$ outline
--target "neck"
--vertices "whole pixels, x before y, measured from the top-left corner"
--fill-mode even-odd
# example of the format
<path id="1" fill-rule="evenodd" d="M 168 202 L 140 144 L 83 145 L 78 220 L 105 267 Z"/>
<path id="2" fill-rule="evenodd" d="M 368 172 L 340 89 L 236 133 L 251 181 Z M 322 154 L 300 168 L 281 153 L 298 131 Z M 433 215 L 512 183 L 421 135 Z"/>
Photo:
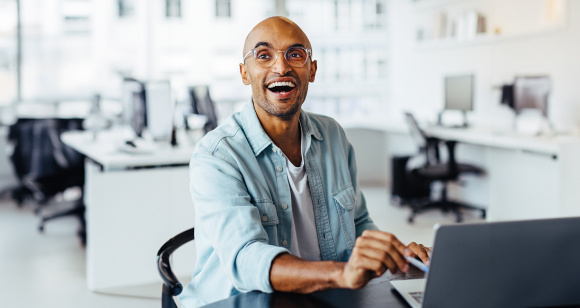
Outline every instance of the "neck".
<path id="1" fill-rule="evenodd" d="M 258 105 L 254 103 L 254 108 L 258 118 L 264 130 L 276 146 L 278 146 L 282 151 L 290 160 L 295 166 L 299 166 L 301 162 L 301 137 L 299 124 L 300 110 L 288 120 L 284 120 L 272 115 L 264 110 Z"/>

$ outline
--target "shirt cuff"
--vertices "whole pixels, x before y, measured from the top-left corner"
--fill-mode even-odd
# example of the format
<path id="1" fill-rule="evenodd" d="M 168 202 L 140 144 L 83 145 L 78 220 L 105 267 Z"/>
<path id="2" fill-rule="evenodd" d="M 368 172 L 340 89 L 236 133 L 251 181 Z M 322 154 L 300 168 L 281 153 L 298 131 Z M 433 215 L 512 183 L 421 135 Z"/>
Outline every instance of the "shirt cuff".
<path id="1" fill-rule="evenodd" d="M 254 277 L 255 280 L 246 285 L 252 289 L 245 290 L 239 290 L 247 292 L 257 290 L 266 293 L 272 293 L 274 290 L 270 281 L 270 272 L 273 260 L 279 255 L 283 253 L 290 253 L 286 248 L 271 245 L 261 242 L 255 242 L 244 249 L 244 264 L 246 269 L 252 272 L 246 272 L 250 277 Z"/>
<path id="2" fill-rule="evenodd" d="M 267 293 L 272 293 L 274 290 L 271 284 L 270 277 L 270 273 L 273 261 L 278 255 L 285 253 L 291 253 L 286 249 L 281 247 L 271 246 L 276 249 L 273 249 L 265 255 L 263 261 L 265 264 L 260 268 L 264 268 L 264 272 L 260 273 L 259 277 L 263 277 L 260 282 L 260 285 L 264 288 L 260 291 Z"/>

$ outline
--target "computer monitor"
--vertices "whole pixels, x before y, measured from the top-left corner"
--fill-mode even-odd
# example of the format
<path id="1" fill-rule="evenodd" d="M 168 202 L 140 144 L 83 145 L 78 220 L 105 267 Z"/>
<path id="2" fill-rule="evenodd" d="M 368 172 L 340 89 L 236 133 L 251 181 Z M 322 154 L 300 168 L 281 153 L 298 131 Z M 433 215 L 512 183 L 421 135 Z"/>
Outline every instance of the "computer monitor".
<path id="1" fill-rule="evenodd" d="M 137 136 L 141 137 L 144 130 L 147 124 L 146 95 L 144 85 L 143 83 L 131 78 L 125 78 L 123 82 L 122 93 L 123 119 L 125 123 L 130 125 L 134 130 Z"/>
<path id="2" fill-rule="evenodd" d="M 539 109 L 546 118 L 548 114 L 548 99 L 551 87 L 550 78 L 547 76 L 535 76 L 531 77 L 516 77 L 513 88 L 514 111 L 519 114 L 525 109 Z"/>
<path id="3" fill-rule="evenodd" d="M 463 118 L 463 125 L 460 127 L 468 127 L 466 112 L 473 110 L 474 82 L 474 75 L 458 75 L 456 76 L 449 76 L 445 77 L 444 91 L 445 95 L 445 110 L 457 110 L 462 112 Z M 442 115 L 440 112 L 438 124 L 441 124 L 441 119 Z"/>
<path id="4" fill-rule="evenodd" d="M 461 75 L 459 76 L 449 76 L 445 77 L 445 110 L 459 110 L 464 112 L 473 110 L 474 80 L 474 75 Z"/>
<path id="5" fill-rule="evenodd" d="M 153 81 L 145 83 L 146 103 L 146 123 L 148 131 L 155 140 L 170 140 L 173 128 L 174 112 L 175 105 L 173 100 L 169 81 Z"/>
<path id="6" fill-rule="evenodd" d="M 194 114 L 206 115 L 207 121 L 204 127 L 205 133 L 207 133 L 217 127 L 217 116 L 214 103 L 210 96 L 209 90 L 209 86 L 193 86 L 189 87 L 189 91 L 192 109 Z"/>

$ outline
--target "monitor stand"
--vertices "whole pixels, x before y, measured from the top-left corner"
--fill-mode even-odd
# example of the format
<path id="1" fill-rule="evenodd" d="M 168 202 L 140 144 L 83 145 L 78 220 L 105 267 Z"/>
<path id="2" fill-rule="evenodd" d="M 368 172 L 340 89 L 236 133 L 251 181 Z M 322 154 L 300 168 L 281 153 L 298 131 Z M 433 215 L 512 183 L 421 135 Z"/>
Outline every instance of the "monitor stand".
<path id="1" fill-rule="evenodd" d="M 469 125 L 467 119 L 467 113 L 466 111 L 462 111 L 463 119 L 463 125 L 458 127 L 467 128 L 469 127 Z"/>

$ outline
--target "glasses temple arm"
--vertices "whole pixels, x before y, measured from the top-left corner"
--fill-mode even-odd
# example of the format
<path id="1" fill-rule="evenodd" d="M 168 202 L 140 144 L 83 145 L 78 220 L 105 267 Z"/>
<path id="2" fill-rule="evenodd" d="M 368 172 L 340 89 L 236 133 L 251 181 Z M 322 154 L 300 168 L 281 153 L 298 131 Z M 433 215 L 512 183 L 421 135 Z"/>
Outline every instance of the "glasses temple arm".
<path id="1" fill-rule="evenodd" d="M 245 61 L 245 59 L 255 50 L 253 49 L 252 49 L 244 56 L 243 61 L 244 63 Z"/>

